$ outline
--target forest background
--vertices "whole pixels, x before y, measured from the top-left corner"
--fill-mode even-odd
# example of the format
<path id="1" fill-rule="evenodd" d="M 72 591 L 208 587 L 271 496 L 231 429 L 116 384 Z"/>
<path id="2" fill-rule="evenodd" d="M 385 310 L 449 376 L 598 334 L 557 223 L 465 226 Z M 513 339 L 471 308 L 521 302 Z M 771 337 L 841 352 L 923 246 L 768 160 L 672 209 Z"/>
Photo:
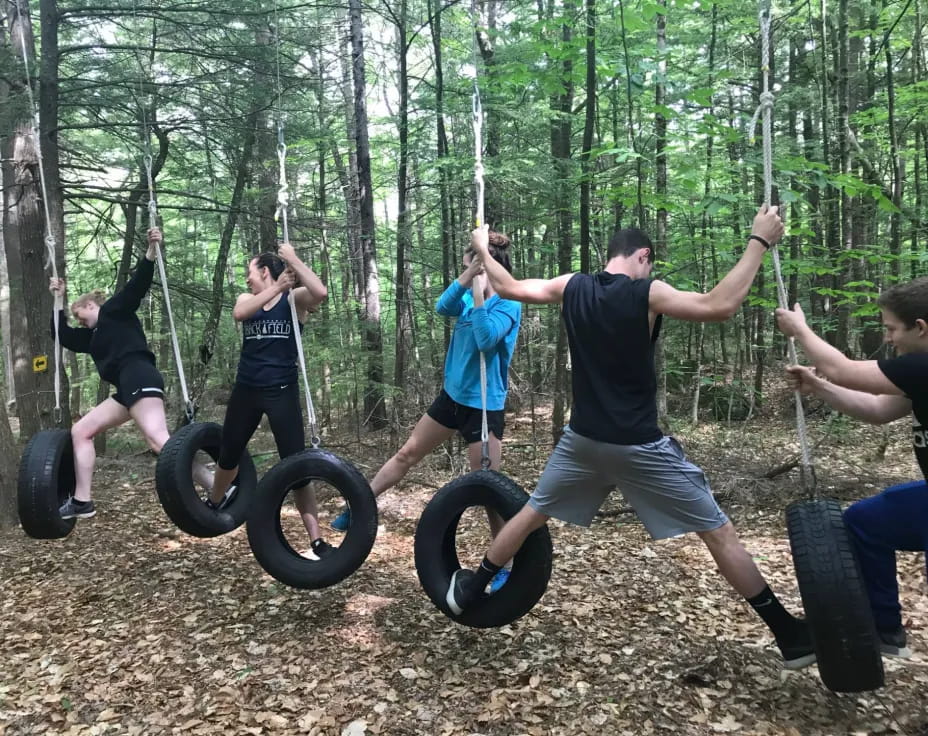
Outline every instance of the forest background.
<path id="1" fill-rule="evenodd" d="M 310 377 L 323 430 L 361 438 L 367 431 L 389 428 L 394 445 L 439 389 L 450 324 L 434 315 L 434 300 L 459 271 L 473 210 L 472 96 L 476 74 L 483 104 L 488 223 L 511 236 L 517 276 L 539 277 L 600 268 L 609 235 L 618 227 L 639 226 L 650 232 L 657 250 L 656 275 L 683 289 L 709 289 L 739 257 L 762 194 L 760 137 L 749 126 L 762 87 L 758 6 L 736 2 L 615 1 L 453 2 L 406 0 L 339 3 L 64 1 L 0 2 L 0 117 L 4 205 L 0 270 L 0 337 L 7 402 L 0 407 L 0 481 L 9 522 L 20 440 L 56 423 L 44 211 L 47 202 L 57 270 L 68 279 L 71 298 L 94 287 L 119 289 L 143 248 L 150 196 L 144 162 L 150 160 L 162 226 L 171 299 L 189 391 L 205 416 L 220 417 L 235 371 L 240 338 L 230 312 L 252 254 L 277 247 L 278 127 L 284 127 L 291 241 L 330 289 L 305 336 Z M 788 231 L 780 246 L 789 299 L 802 301 L 815 327 L 853 358 L 877 356 L 882 335 L 874 298 L 884 287 L 925 273 L 928 112 L 923 0 L 797 0 L 772 7 L 775 202 L 783 206 Z M 769 260 L 740 313 L 728 323 L 704 326 L 677 322 L 666 326 L 659 356 L 660 408 L 664 419 L 744 421 L 765 402 L 765 376 L 785 352 L 771 319 L 776 296 Z M 569 415 L 569 362 L 557 309 L 528 307 L 512 367 L 510 408 L 531 408 L 533 441 L 547 445 Z M 163 297 L 157 285 L 142 310 L 147 332 L 169 385 L 174 418 L 183 413 Z M 67 355 L 61 421 L 66 424 L 106 395 L 87 356 Z M 42 201 L 27 81 L 35 85 L 47 195 Z M 48 369 L 34 371 L 34 357 L 48 355 Z M 551 408 L 536 425 L 536 405 Z"/>

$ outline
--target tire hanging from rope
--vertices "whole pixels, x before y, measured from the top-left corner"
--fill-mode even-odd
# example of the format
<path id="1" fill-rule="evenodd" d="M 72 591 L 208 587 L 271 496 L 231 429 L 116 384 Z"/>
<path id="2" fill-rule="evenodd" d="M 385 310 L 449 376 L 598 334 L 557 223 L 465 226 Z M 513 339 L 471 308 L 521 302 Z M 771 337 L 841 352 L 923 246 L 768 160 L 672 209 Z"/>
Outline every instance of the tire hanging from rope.
<path id="1" fill-rule="evenodd" d="M 74 527 L 74 519 L 62 519 L 58 509 L 74 493 L 75 479 L 72 443 L 69 430 L 57 428 L 38 431 L 28 442 L 21 457 L 17 481 L 17 506 L 21 526 L 28 536 L 39 539 L 65 538 Z M 27 93 L 31 115 L 30 133 L 33 139 L 37 158 L 44 220 L 44 241 L 51 277 L 57 279 L 57 242 L 52 230 L 43 155 L 41 147 L 40 118 L 32 87 L 24 20 L 20 19 L 20 41 Z M 56 293 L 53 306 L 52 322 L 54 326 L 54 391 L 55 399 L 54 416 L 56 425 L 62 422 L 60 368 L 62 351 L 59 332 L 58 313 L 63 307 L 63 295 Z M 22 9 L 28 12 L 27 6 L 21 5 Z"/>
<path id="2" fill-rule="evenodd" d="M 156 493 L 166 514 L 179 529 L 193 536 L 204 538 L 219 536 L 235 529 L 243 524 L 248 515 L 257 487 L 257 473 L 249 453 L 246 449 L 239 461 L 239 471 L 233 483 L 238 489 L 231 501 L 220 511 L 214 511 L 207 507 L 193 479 L 193 466 L 199 452 L 218 462 L 222 427 L 214 423 L 195 422 L 196 405 L 189 393 L 171 304 L 169 287 L 162 251 L 159 244 L 156 251 L 156 259 L 169 326 L 173 351 L 184 405 L 186 424 L 171 436 L 162 448 L 157 461 L 155 475 Z M 158 213 L 153 170 L 153 159 L 150 142 L 151 132 L 143 97 L 144 93 L 142 76 L 145 72 L 141 59 L 137 56 L 140 68 L 138 105 L 142 120 L 143 156 L 142 160 L 148 192 L 148 228 L 158 227 Z"/>
<path id="3" fill-rule="evenodd" d="M 510 574 L 505 584 L 496 593 L 482 596 L 458 616 L 448 607 L 445 597 L 453 574 L 461 567 L 457 554 L 456 538 L 460 519 L 468 508 L 480 506 L 495 512 L 507 522 L 527 503 L 528 495 L 516 482 L 499 472 L 490 469 L 489 438 L 487 415 L 487 380 L 485 354 L 480 351 L 481 425 L 481 470 L 473 471 L 447 484 L 436 493 L 426 506 L 416 528 L 414 547 L 417 575 L 428 597 L 447 616 L 458 623 L 475 628 L 499 627 L 511 623 L 529 612 L 544 594 L 550 577 L 553 553 L 549 530 L 546 525 L 531 533 L 513 559 Z M 483 114 L 477 74 L 477 35 L 479 31 L 476 8 L 472 5 L 471 10 L 474 26 L 473 46 L 474 82 L 472 97 L 472 123 L 474 138 L 475 225 L 480 228 L 485 222 L 485 187 L 482 154 L 482 136 Z"/>
<path id="4" fill-rule="evenodd" d="M 884 675 L 878 640 L 869 601 L 859 565 L 837 500 L 819 497 L 811 460 L 801 393 L 796 389 L 795 396 L 797 433 L 800 445 L 801 478 L 804 491 L 811 499 L 794 503 L 786 508 L 787 530 L 800 593 L 813 640 L 820 676 L 825 686 L 836 692 L 857 692 L 876 689 L 884 685 Z M 750 124 L 752 135 L 761 117 L 764 175 L 764 204 L 770 207 L 772 194 L 772 116 L 774 97 L 769 85 L 771 20 L 769 0 L 762 0 L 759 16 L 763 85 L 759 105 Z M 789 309 L 778 250 L 775 245 L 771 251 L 777 287 L 778 307 Z M 791 364 L 798 364 L 794 337 L 788 338 L 788 356 Z"/>
<path id="5" fill-rule="evenodd" d="M 299 589 L 320 589 L 339 583 L 355 572 L 366 560 L 373 546 L 377 531 L 377 502 L 364 476 L 351 462 L 320 448 L 321 442 L 308 376 L 301 335 L 301 327 L 292 289 L 288 296 L 310 432 L 310 448 L 283 459 L 268 471 L 261 481 L 247 523 L 248 541 L 256 560 L 266 572 L 282 583 Z M 291 491 L 305 487 L 313 495 L 318 482 L 333 488 L 341 500 L 337 503 L 328 502 L 337 512 L 346 506 L 350 515 L 349 525 L 340 544 L 325 558 L 309 559 L 291 545 L 282 525 L 282 512 Z M 276 218 L 281 224 L 283 242 L 290 243 L 288 214 L 289 190 L 286 168 L 287 150 L 284 125 L 280 71 L 280 35 L 275 2 L 277 125 L 278 186 Z"/>

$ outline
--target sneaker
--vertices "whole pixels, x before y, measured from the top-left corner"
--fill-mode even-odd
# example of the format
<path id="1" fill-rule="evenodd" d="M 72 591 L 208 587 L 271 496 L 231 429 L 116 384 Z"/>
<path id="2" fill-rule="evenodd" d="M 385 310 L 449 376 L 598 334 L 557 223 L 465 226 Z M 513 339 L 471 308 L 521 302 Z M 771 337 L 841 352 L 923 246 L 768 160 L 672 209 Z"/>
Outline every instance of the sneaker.
<path id="1" fill-rule="evenodd" d="M 900 625 L 895 631 L 878 631 L 880 643 L 880 651 L 882 655 L 889 657 L 893 657 L 906 659 L 912 656 L 911 649 L 907 647 L 907 637 L 905 629 Z"/>
<path id="2" fill-rule="evenodd" d="M 59 512 L 62 519 L 83 518 L 89 518 L 94 516 L 96 512 L 93 501 L 82 502 L 72 497 L 60 507 Z"/>
<path id="3" fill-rule="evenodd" d="M 816 662 L 816 657 L 808 625 L 803 619 L 796 620 L 801 625 L 789 642 L 776 641 L 783 657 L 785 670 L 800 670 Z"/>
<path id="4" fill-rule="evenodd" d="M 319 538 L 312 542 L 311 547 L 312 551 L 320 561 L 332 555 L 337 549 L 323 540 L 323 539 Z"/>
<path id="5" fill-rule="evenodd" d="M 446 596 L 446 602 L 450 610 L 456 615 L 461 615 L 463 611 L 473 600 L 473 591 L 470 590 L 470 583 L 473 579 L 475 575 L 474 571 L 463 569 L 459 569 L 452 576 Z"/>
<path id="6" fill-rule="evenodd" d="M 237 485 L 232 484 L 228 489 L 219 503 L 213 502 L 211 498 L 207 497 L 205 501 L 206 506 L 215 512 L 222 511 L 226 509 L 231 503 L 237 493 Z"/>
<path id="7" fill-rule="evenodd" d="M 332 521 L 330 525 L 333 530 L 341 532 L 347 531 L 351 523 L 351 514 L 350 509 L 346 506 L 344 510 L 336 517 Z"/>
<path id="8" fill-rule="evenodd" d="M 506 568 L 501 568 L 494 576 L 491 581 L 489 587 L 489 594 L 494 594 L 506 583 L 510 575 L 510 570 Z"/>

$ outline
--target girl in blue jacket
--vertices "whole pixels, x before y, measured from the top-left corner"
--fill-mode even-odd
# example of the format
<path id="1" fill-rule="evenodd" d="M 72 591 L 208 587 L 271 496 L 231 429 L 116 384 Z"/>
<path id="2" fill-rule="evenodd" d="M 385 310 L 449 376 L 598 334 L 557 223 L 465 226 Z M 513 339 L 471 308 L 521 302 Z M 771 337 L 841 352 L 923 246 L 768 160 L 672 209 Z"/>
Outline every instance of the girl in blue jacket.
<path id="1" fill-rule="evenodd" d="M 508 387 L 508 371 L 516 342 L 521 319 L 521 303 L 500 298 L 490 284 L 473 252 L 470 248 L 463 257 L 464 271 L 440 296 L 436 304 L 437 314 L 457 319 L 445 361 L 443 389 L 416 425 L 410 437 L 397 453 L 381 467 L 371 482 L 373 493 L 378 496 L 396 484 L 424 457 L 458 432 L 467 441 L 470 466 L 473 470 L 481 468 L 481 432 L 482 418 L 480 376 L 480 351 L 485 355 L 487 379 L 487 411 L 491 468 L 496 470 L 500 464 L 501 446 L 504 430 L 504 410 Z M 509 237 L 490 231 L 489 250 L 494 259 L 511 272 Z M 350 518 L 347 510 L 331 523 L 339 531 L 347 528 Z"/>

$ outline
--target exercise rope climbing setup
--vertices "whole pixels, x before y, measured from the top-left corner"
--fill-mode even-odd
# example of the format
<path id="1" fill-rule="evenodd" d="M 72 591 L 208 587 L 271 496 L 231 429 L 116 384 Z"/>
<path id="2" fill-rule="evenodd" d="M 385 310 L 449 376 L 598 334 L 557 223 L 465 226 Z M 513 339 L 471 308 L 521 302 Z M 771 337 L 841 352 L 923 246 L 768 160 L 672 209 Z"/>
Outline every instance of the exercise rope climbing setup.
<path id="1" fill-rule="evenodd" d="M 883 685 L 883 670 L 876 631 L 866 593 L 837 500 L 819 497 L 809 449 L 808 436 L 801 394 L 797 388 L 795 395 L 797 433 L 800 445 L 801 481 L 809 500 L 793 503 L 786 510 L 787 528 L 802 601 L 812 635 L 820 677 L 825 685 L 836 692 L 856 692 L 875 689 Z M 770 88 L 771 14 L 768 0 L 762 0 L 759 13 L 762 83 L 759 105 L 749 126 L 753 135 L 759 117 L 762 125 L 764 205 L 771 206 L 773 179 L 773 152 L 772 123 L 774 96 Z M 778 248 L 770 248 L 776 281 L 778 304 L 781 309 L 789 309 Z M 798 362 L 794 338 L 789 336 L 787 345 L 789 362 L 795 366 Z"/>
<path id="2" fill-rule="evenodd" d="M 295 289 L 291 289 L 287 295 L 310 432 L 310 447 L 283 459 L 268 471 L 260 483 L 247 524 L 248 541 L 255 558 L 264 570 L 284 584 L 300 589 L 318 589 L 331 586 L 349 577 L 363 564 L 372 549 L 377 533 L 377 504 L 370 487 L 363 475 L 352 463 L 322 448 L 302 341 L 302 329 L 295 298 Z M 327 551 L 311 560 L 292 546 L 283 530 L 281 516 L 290 492 L 300 493 L 306 508 L 299 508 L 301 515 L 315 517 L 312 523 L 318 524 L 319 504 L 315 485 L 334 488 L 339 496 L 337 507 L 347 506 L 351 519 L 339 546 L 324 545 Z M 283 244 L 291 243 L 288 212 L 290 201 L 281 73 L 281 36 L 275 3 L 273 28 L 275 36 L 278 187 L 275 220 L 280 223 Z"/>
<path id="3" fill-rule="evenodd" d="M 75 481 L 71 435 L 67 429 L 56 428 L 38 431 L 24 448 L 17 480 L 17 505 L 21 526 L 28 536 L 38 539 L 54 539 L 66 537 L 74 527 L 75 519 L 62 519 L 58 508 L 74 493 Z M 58 280 L 56 255 L 59 247 L 52 229 L 44 162 L 41 146 L 39 111 L 32 88 L 32 80 L 25 29 L 32 25 L 24 21 L 19 23 L 21 52 L 30 112 L 30 133 L 33 139 L 38 166 L 43 214 L 43 237 L 49 269 L 53 279 Z M 52 321 L 54 328 L 54 417 L 56 425 L 62 421 L 60 364 L 62 352 L 57 315 L 64 305 L 62 293 L 58 292 L 54 298 Z M 28 13 L 28 8 L 20 5 L 21 12 Z"/>
<path id="4" fill-rule="evenodd" d="M 456 542 L 458 526 L 464 512 L 471 507 L 483 507 L 507 521 L 524 506 L 529 497 L 516 482 L 499 472 L 491 469 L 487 407 L 487 374 L 485 353 L 479 353 L 481 409 L 481 468 L 452 481 L 439 490 L 426 506 L 416 528 L 414 553 L 418 577 L 427 595 L 440 610 L 458 623 L 477 628 L 492 628 L 508 624 L 527 614 L 544 594 L 551 574 L 552 544 L 547 526 L 538 529 L 529 536 L 512 561 L 512 569 L 504 585 L 460 614 L 454 614 L 446 600 L 446 592 L 453 575 L 460 567 Z M 485 225 L 485 188 L 482 143 L 483 114 L 478 75 L 477 35 L 480 31 L 476 7 L 472 3 L 474 82 L 472 96 L 472 126 L 474 138 L 474 168 L 475 224 L 478 228 Z"/>

